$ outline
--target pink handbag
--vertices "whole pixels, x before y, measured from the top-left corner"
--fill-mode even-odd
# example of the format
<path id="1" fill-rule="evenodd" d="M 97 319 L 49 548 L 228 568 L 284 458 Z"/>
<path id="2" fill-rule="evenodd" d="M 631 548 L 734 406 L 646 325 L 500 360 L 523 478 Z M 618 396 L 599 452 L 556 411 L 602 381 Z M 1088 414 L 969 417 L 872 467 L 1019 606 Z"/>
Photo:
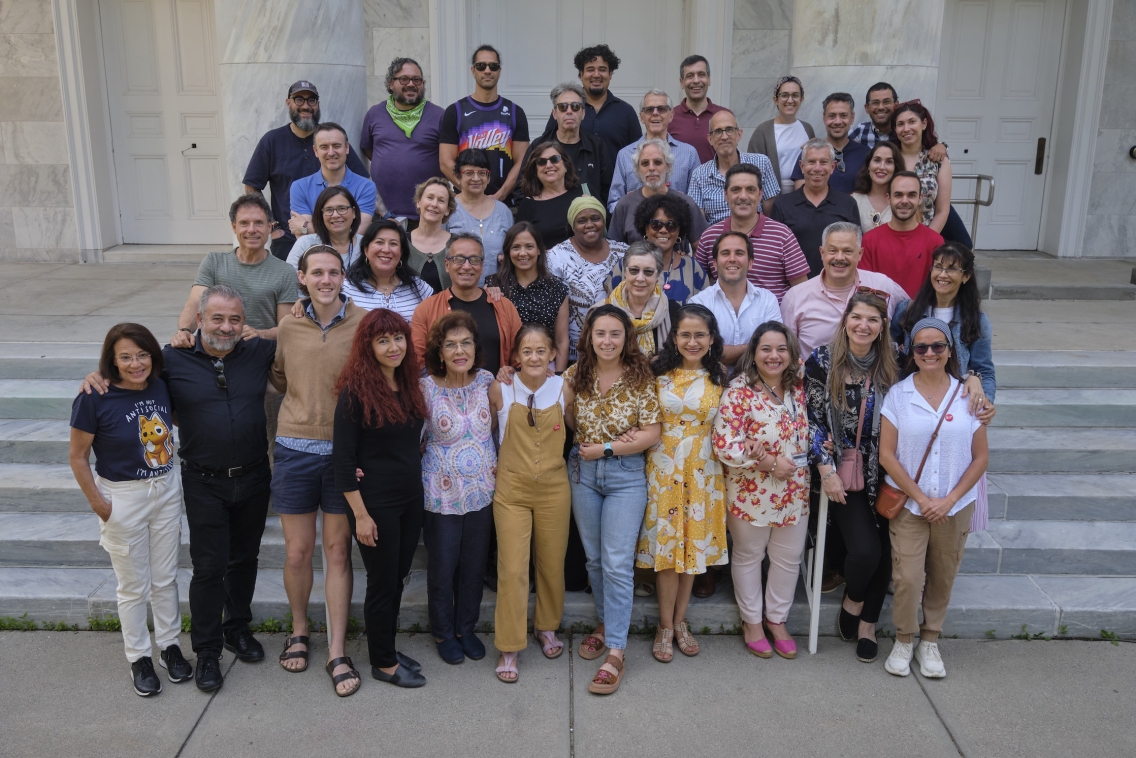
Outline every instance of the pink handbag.
<path id="1" fill-rule="evenodd" d="M 857 433 L 854 448 L 841 450 L 841 459 L 838 464 L 837 474 L 846 492 L 853 491 L 861 491 L 865 489 L 862 455 L 859 449 L 866 407 L 866 401 L 870 390 L 871 380 L 870 374 L 866 379 L 862 394 L 861 402 L 857 420 Z"/>

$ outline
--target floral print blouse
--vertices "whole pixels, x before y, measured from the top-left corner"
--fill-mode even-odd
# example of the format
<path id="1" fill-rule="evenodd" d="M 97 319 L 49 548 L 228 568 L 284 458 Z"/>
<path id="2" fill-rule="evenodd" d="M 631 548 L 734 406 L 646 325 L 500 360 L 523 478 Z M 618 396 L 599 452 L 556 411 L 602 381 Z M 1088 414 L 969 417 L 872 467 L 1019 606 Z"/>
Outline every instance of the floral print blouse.
<path id="1" fill-rule="evenodd" d="M 661 422 L 662 416 L 655 382 L 650 382 L 642 389 L 635 389 L 625 382 L 622 376 L 609 388 L 606 394 L 600 394 L 598 374 L 595 378 L 591 390 L 587 396 L 582 396 L 576 384 L 576 371 L 579 364 L 572 364 L 563 375 L 575 390 L 575 443 L 603 444 L 614 440 L 632 427 L 642 427 Z"/>
<path id="2" fill-rule="evenodd" d="M 425 511 L 443 515 L 460 515 L 481 510 L 493 502 L 497 462 L 496 452 L 492 439 L 492 417 L 488 396 L 488 389 L 494 377 L 486 370 L 478 370 L 471 382 L 462 388 L 442 388 L 429 375 L 420 379 L 429 414 L 426 423 L 427 442 L 422 461 L 422 475 L 425 494 Z"/>
<path id="3" fill-rule="evenodd" d="M 922 224 L 929 225 L 935 214 L 935 206 L 938 190 L 938 174 L 941 164 L 930 161 L 928 151 L 924 150 L 920 154 L 912 170 L 919 176 L 923 197 L 922 203 L 920 207 L 922 214 Z"/>
<path id="4" fill-rule="evenodd" d="M 718 458 L 726 467 L 726 496 L 729 512 L 735 517 L 763 527 L 789 526 L 807 521 L 809 510 L 809 471 L 807 467 L 798 468 L 789 480 L 778 480 L 770 472 L 756 470 L 756 459 L 746 455 L 744 444 L 747 438 L 761 442 L 769 454 L 789 457 L 809 449 L 809 424 L 803 383 L 794 389 L 783 406 L 774 403 L 760 389 L 749 386 L 744 375 L 732 380 L 722 398 L 714 433 L 714 447 Z"/>

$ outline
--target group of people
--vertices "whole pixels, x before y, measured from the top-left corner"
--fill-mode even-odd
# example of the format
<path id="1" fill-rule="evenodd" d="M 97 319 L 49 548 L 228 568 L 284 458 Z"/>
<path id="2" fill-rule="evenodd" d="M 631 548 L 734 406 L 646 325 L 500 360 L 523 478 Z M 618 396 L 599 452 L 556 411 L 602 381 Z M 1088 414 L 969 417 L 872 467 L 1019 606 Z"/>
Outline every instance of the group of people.
<path id="1" fill-rule="evenodd" d="M 566 590 L 590 589 L 599 622 L 576 651 L 585 660 L 603 659 L 588 690 L 610 695 L 622 684 L 633 599 L 643 583 L 657 596 L 660 618 L 651 653 L 661 663 L 700 652 L 686 616 L 696 583 L 729 565 L 747 649 L 762 658 L 797 655 L 786 626 L 808 533 L 830 532 L 827 568 L 847 584 L 837 629 L 866 663 L 877 658 L 876 626 L 889 583 L 894 582 L 896 641 L 884 668 L 906 676 L 913 656 L 927 677 L 946 674 L 936 645 L 968 532 L 984 528 L 985 426 L 995 415 L 990 323 L 981 310 L 971 249 L 941 237 L 948 215 L 915 164 L 933 162 L 949 196 L 949 165 L 923 148 L 909 172 L 910 144 L 924 146 L 934 127 L 884 84 L 869 91 L 872 147 L 861 154 L 855 201 L 834 188 L 858 152 L 849 148 L 850 102 L 834 95 L 825 102 L 827 142 L 793 117 L 804 95 L 799 80 L 786 76 L 776 88 L 779 117 L 742 152 L 734 114 L 706 100 L 709 72 L 704 58 L 688 57 L 680 73 L 687 99 L 676 109 L 662 90 L 647 93 L 637 124 L 632 108 L 606 90 L 619 59 L 603 44 L 576 55 L 581 82 L 557 86 L 548 131 L 529 145 L 523 112 L 495 94 L 501 58 L 487 45 L 473 54 L 475 93 L 444 112 L 421 99 L 425 84 L 416 63 L 398 58 L 387 73 L 390 102 L 369 112 L 362 145 L 374 178 L 350 177 L 353 155 L 342 128 L 319 122 L 318 93 L 308 81 L 289 89 L 292 124 L 265 136 L 253 162 L 273 186 L 270 206 L 253 177 L 229 211 L 237 248 L 205 257 L 167 347 L 140 324 L 120 323 L 106 335 L 98 370 L 87 376 L 72 413 L 71 468 L 97 516 L 118 580 L 119 613 L 135 692 L 160 693 L 147 623 L 147 602 L 168 679 L 219 689 L 223 649 L 250 663 L 266 656 L 250 629 L 259 550 L 270 499 L 286 540 L 284 579 L 294 622 L 278 661 L 289 673 L 306 671 L 313 648 L 307 618 L 317 537 L 324 556 L 329 678 L 341 698 L 357 692 L 363 679 L 345 649 L 355 541 L 367 571 L 364 617 L 372 677 L 405 688 L 425 685 L 422 664 L 397 650 L 398 611 L 414 553 L 424 539 L 430 628 L 442 660 L 453 665 L 487 655 L 476 630 L 485 582 L 495 576 L 496 678 L 515 683 L 528 637 L 528 595 L 537 594 L 532 636 L 545 657 L 556 658 Z M 190 530 L 193 669 L 179 650 L 176 572 L 182 502 Z M 440 137 L 426 175 L 407 185 L 428 154 L 405 144 L 386 162 L 391 143 L 429 134 L 433 108 Z M 320 172 L 283 184 L 306 138 Z M 831 525 L 811 524 L 822 491 L 831 500 Z M 181 474 L 173 472 L 175 425 Z"/>

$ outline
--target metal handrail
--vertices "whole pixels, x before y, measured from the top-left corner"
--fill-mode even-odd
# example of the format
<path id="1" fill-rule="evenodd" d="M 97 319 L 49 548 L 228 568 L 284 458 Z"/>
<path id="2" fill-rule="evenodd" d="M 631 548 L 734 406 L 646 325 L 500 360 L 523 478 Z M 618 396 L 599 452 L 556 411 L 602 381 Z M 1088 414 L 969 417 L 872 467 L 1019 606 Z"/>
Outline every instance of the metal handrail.
<path id="1" fill-rule="evenodd" d="M 974 210 L 972 216 L 972 225 L 971 229 L 972 249 L 977 249 L 977 228 L 980 206 L 990 206 L 994 200 L 995 182 L 994 177 L 982 174 L 954 174 L 952 180 L 975 180 L 974 198 L 951 199 L 951 204 L 974 205 Z M 981 190 L 983 181 L 988 182 L 988 193 L 985 199 L 981 199 Z"/>

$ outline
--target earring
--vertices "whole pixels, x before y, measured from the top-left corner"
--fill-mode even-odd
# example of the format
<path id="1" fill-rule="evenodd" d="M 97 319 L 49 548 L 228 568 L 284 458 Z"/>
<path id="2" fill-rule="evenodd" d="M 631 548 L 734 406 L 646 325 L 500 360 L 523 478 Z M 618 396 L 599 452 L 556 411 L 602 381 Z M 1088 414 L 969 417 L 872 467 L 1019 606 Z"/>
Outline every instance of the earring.
<path id="1" fill-rule="evenodd" d="M 401 269 L 403 265 L 402 261 L 400 260 L 396 267 L 397 269 Z"/>

